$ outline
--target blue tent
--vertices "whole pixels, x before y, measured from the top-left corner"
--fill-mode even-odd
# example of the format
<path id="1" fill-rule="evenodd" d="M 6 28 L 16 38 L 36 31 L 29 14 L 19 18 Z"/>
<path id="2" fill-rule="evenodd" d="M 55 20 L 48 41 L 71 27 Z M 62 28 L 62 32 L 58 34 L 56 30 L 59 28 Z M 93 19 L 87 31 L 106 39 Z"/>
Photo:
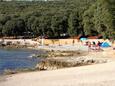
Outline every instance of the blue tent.
<path id="1" fill-rule="evenodd" d="M 110 47 L 110 44 L 106 42 L 103 42 L 101 45 L 101 47 L 105 47 L 106 49 L 106 47 Z"/>

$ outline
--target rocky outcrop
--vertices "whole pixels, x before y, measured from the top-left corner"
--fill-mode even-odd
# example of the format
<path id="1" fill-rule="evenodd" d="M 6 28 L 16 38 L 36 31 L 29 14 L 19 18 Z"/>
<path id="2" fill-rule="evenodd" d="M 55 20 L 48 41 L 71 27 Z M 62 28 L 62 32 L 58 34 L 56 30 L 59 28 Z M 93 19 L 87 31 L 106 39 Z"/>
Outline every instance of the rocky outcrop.
<path id="1" fill-rule="evenodd" d="M 31 40 L 32 39 L 0 39 L 0 47 L 3 48 L 36 48 L 38 46 L 39 42 Z"/>
<path id="2" fill-rule="evenodd" d="M 13 43 L 9 41 L 5 43 L 1 43 L 0 46 L 0 48 L 24 48 L 33 47 L 34 48 L 36 46 L 32 45 L 27 44 L 23 45 L 17 42 L 18 43 Z"/>
<path id="3" fill-rule="evenodd" d="M 36 65 L 36 69 L 43 70 L 51 70 L 63 68 L 69 67 L 73 67 L 87 65 L 95 64 L 100 63 L 105 63 L 109 60 L 101 58 L 97 58 L 85 56 L 81 56 L 79 57 L 60 57 L 51 59 L 47 59 L 43 61 Z"/>
<path id="4" fill-rule="evenodd" d="M 64 57 L 77 56 L 83 56 L 89 54 L 87 52 L 79 51 L 61 51 L 57 50 L 59 51 L 55 51 L 51 50 L 53 51 L 47 51 L 47 54 L 44 56 L 48 58 L 52 58 L 53 56 L 53 58 L 58 57 Z M 38 57 L 41 57 L 45 55 L 43 55 L 38 55 Z"/>

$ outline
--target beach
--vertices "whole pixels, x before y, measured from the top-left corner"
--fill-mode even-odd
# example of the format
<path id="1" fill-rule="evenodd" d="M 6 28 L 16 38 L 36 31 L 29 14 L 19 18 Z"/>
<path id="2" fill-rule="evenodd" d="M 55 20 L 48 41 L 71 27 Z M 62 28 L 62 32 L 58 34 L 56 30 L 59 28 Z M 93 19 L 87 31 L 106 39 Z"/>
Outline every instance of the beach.
<path id="1" fill-rule="evenodd" d="M 19 74 L 8 75 L 7 77 L 3 78 L 1 76 L 0 85 L 1 86 L 115 86 L 115 55 L 115 51 L 110 48 L 107 49 L 106 48 L 104 52 L 93 52 L 88 55 L 91 55 L 96 56 L 102 59 L 105 59 L 107 56 L 110 61 L 106 62 L 108 63 L 92 64 L 94 65 L 80 66 L 76 67 L 66 68 L 55 70 L 40 71 L 34 72 L 19 73 Z M 104 57 L 102 57 L 103 55 Z"/>
<path id="2" fill-rule="evenodd" d="M 78 65 L 78 66 L 67 67 L 59 69 L 42 71 L 27 72 L 23 72 L 16 74 L 11 74 L 6 76 L 0 76 L 0 86 L 115 86 L 115 66 L 115 50 L 112 49 L 112 47 L 107 48 L 103 48 L 103 51 L 88 51 L 88 47 L 86 46 L 80 45 L 82 44 L 79 44 L 75 45 L 60 45 L 62 46 L 57 45 L 41 46 L 36 47 L 32 49 L 38 50 L 42 49 L 40 50 L 57 51 L 68 51 L 66 52 L 76 51 L 77 54 L 79 51 L 87 53 L 87 54 L 79 56 L 61 57 L 51 57 L 51 59 L 60 60 L 58 59 L 73 63 L 74 62 L 86 62 L 84 66 L 83 65 L 81 66 Z M 94 63 L 89 63 L 89 62 L 93 62 Z M 86 64 L 87 63 L 89 64 Z"/>
<path id="3" fill-rule="evenodd" d="M 13 75 L 5 79 L 7 80 L 5 81 L 0 82 L 0 86 L 115 86 L 115 62 L 111 62 L 109 63 L 99 64 L 86 66 L 70 68 L 63 69 L 50 71 L 36 72 L 24 73 Z"/>

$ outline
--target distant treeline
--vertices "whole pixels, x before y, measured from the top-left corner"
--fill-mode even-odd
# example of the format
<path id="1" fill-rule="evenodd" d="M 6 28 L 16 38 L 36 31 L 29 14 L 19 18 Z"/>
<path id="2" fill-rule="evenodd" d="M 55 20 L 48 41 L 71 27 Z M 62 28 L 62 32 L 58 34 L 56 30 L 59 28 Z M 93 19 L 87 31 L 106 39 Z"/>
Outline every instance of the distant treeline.
<path id="1" fill-rule="evenodd" d="M 104 38 L 115 38 L 115 0 L 73 0 L 53 1 L 48 1 L 44 2 L 44 1 L 22 2 L 16 2 L 15 0 L 10 2 L 6 2 L 4 1 L 0 2 L 0 36 L 23 36 L 27 34 L 28 34 L 35 37 L 43 35 L 49 37 L 59 37 L 63 36 L 68 35 L 72 37 L 78 35 L 97 35 L 101 34 Z"/>

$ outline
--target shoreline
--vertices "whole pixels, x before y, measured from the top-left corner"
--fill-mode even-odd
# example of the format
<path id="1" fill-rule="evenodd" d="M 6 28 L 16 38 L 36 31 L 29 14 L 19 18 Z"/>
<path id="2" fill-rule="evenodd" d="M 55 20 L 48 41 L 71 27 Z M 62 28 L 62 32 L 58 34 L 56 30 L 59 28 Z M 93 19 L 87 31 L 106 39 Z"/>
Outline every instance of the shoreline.
<path id="1" fill-rule="evenodd" d="M 79 51 L 79 52 L 77 51 L 64 51 L 64 56 L 62 52 L 63 51 L 47 51 L 49 52 L 53 52 L 53 57 L 52 55 L 48 55 L 50 56 L 46 58 L 45 56 L 45 60 L 44 60 L 37 64 L 36 65 L 33 70 L 33 68 L 31 69 L 26 69 L 18 70 L 14 71 L 14 70 L 7 71 L 5 75 L 10 75 L 22 73 L 27 72 L 39 71 L 50 70 L 55 70 L 60 69 L 73 67 L 77 67 L 89 65 L 93 65 L 97 64 L 108 63 L 110 61 L 111 61 L 108 56 L 105 56 L 101 55 L 105 52 L 93 52 Z M 76 53 L 74 52 L 78 53 L 77 56 L 73 55 L 72 54 L 72 57 L 70 52 L 73 52 L 74 55 Z M 67 52 L 70 53 L 70 54 L 65 53 Z M 85 54 L 82 53 L 84 52 Z M 40 57 L 35 57 L 38 58 Z M 39 50 L 38 48 L 37 50 Z M 98 53 L 98 57 L 97 55 Z M 45 61 L 45 65 L 44 63 Z M 59 53 L 60 52 L 62 53 Z"/>
<path id="2" fill-rule="evenodd" d="M 62 46 L 59 46 L 59 45 L 51 45 L 51 46 L 37 46 L 37 47 L 26 47 L 21 49 L 30 49 L 30 50 L 45 50 L 45 51 L 67 51 L 70 52 L 70 51 L 81 51 L 81 52 L 87 52 L 88 54 L 86 56 L 89 56 L 90 57 L 90 55 L 92 55 L 91 61 L 93 61 L 93 59 L 95 60 L 93 57 L 96 57 L 97 58 L 100 55 L 99 59 L 103 59 L 104 61 L 105 57 L 109 58 L 110 57 L 111 60 L 111 56 L 114 57 L 115 55 L 114 55 L 113 54 L 111 55 L 111 54 L 109 54 L 110 52 L 110 50 L 107 47 L 108 50 L 105 49 L 104 51 L 101 52 L 90 52 L 88 51 L 88 47 L 82 45 L 75 45 L 73 46 L 73 45 L 62 45 Z M 68 59 L 66 57 L 68 57 L 67 55 L 64 59 L 66 61 L 66 60 L 69 60 L 70 61 L 71 59 L 70 58 L 74 58 L 73 61 L 74 61 L 75 57 L 70 57 Z M 78 61 L 84 61 L 85 59 L 81 57 L 80 59 L 78 59 Z M 25 73 L 21 71 L 21 72 L 16 73 L 16 74 Z M 49 57 L 52 59 L 56 60 L 56 58 Z M 13 46 L 9 48 L 12 48 L 13 47 L 14 48 L 17 48 Z M 97 63 L 94 63 L 93 65 L 97 65 Z M 26 72 L 32 72 L 32 71 L 26 71 Z M 58 58 L 59 56 L 57 57 L 58 58 L 57 61 L 58 61 L 58 59 L 60 59 L 60 58 Z M 105 62 L 101 62 L 101 63 L 105 63 Z M 78 66 L 78 67 L 81 67 L 81 66 Z M 63 58 L 61 57 L 61 59 Z M 86 64 L 84 66 L 86 66 Z M 114 51 L 111 51 L 114 52 Z M 36 70 L 33 70 L 36 71 Z M 54 65 L 56 65 L 54 64 Z M 19 45 L 20 46 L 20 45 Z M 6 47 L 5 47 L 6 48 Z M 108 52 L 109 51 L 109 52 Z M 97 55 L 98 55 L 98 56 Z M 109 55 L 110 55 L 110 56 Z M 82 59 L 81 58 L 82 58 Z M 93 59 L 92 59 L 93 58 Z M 81 59 L 81 60 L 80 59 Z M 87 59 L 88 60 L 88 59 Z M 115 59 L 114 60 L 115 60 Z M 101 61 L 101 60 L 100 60 Z M 108 62 L 107 62 L 108 63 Z M 92 64 L 91 64 L 92 65 Z M 67 67 L 68 68 L 68 67 Z M 51 68 L 52 69 L 52 68 Z M 55 69 L 55 68 L 54 68 Z M 63 68 L 62 68 L 63 69 Z M 14 73 L 15 74 L 15 73 Z M 11 75 L 12 75 L 12 74 Z"/>
<path id="3" fill-rule="evenodd" d="M 114 72 L 115 72 L 114 66 L 115 62 L 108 62 L 110 63 L 98 64 L 94 65 L 90 65 L 78 67 L 68 68 L 56 70 L 50 71 L 34 72 L 23 73 L 12 75 L 6 78 L 8 80 L 1 82 L 0 81 L 0 86 L 106 86 L 104 85 L 110 86 L 114 86 L 115 84 L 115 79 L 114 75 L 115 76 Z"/>
<path id="4" fill-rule="evenodd" d="M 81 66 L 73 67 L 68 67 L 59 69 L 42 71 L 31 71 L 21 72 L 14 74 L 6 75 L 0 78 L 0 86 L 93 86 L 99 86 L 103 83 L 104 85 L 101 86 L 105 86 L 104 80 L 105 81 L 107 81 L 108 86 L 113 86 L 115 85 L 114 80 L 115 82 L 115 78 L 111 76 L 114 76 L 114 72 L 115 58 L 115 51 L 110 48 L 106 48 L 108 49 L 104 49 L 104 51 L 98 52 L 87 52 L 86 56 L 87 56 L 91 57 L 91 59 L 95 57 L 95 58 L 101 60 L 99 59 L 105 60 L 103 59 L 108 59 L 108 61 L 106 62 L 102 62 L 98 64 L 97 63 L 95 64 Z M 58 57 L 53 56 L 55 57 L 49 57 L 52 59 L 59 59 L 59 58 L 63 59 L 63 58 L 67 60 L 68 57 L 69 62 L 72 59 L 74 60 L 76 56 L 71 57 L 65 56 L 66 57 L 62 57 L 56 56 Z M 53 50 L 54 51 L 57 52 L 58 50 L 56 48 L 58 47 L 54 47 Z M 112 77 L 113 82 L 112 83 L 110 77 Z M 35 48 L 35 50 L 39 50 L 39 48 Z M 82 56 L 85 58 L 87 58 L 84 55 Z M 44 79 L 45 81 L 47 83 L 44 83 Z M 94 83 L 89 83 L 92 81 Z M 82 58 L 81 60 L 78 61 L 82 61 Z M 45 47 L 44 45 L 43 49 Z M 53 51 L 52 50 L 48 50 L 51 51 Z M 109 84 L 113 83 L 112 84 L 112 85 Z M 47 46 L 46 48 L 48 49 Z M 98 80 L 99 82 L 96 81 Z M 16 82 L 18 83 L 13 83 Z M 83 84 L 78 84 L 81 83 Z M 90 85 L 85 85 L 88 84 Z M 56 51 L 54 50 L 56 49 Z M 83 52 L 82 50 L 81 52 Z M 37 76 L 39 77 L 36 77 Z M 78 77 L 80 78 L 77 78 Z M 104 77 L 106 78 L 103 78 Z M 82 81 L 83 80 L 85 81 Z M 88 83 L 85 83 L 86 82 Z"/>
<path id="5" fill-rule="evenodd" d="M 101 58 L 105 55 L 101 55 L 101 54 L 104 54 L 105 51 L 99 52 L 99 53 L 98 52 L 90 52 L 88 51 L 88 47 L 84 46 L 81 47 L 81 45 L 80 46 L 77 46 L 75 45 L 73 46 L 73 45 L 66 45 L 65 46 L 63 45 L 63 46 L 53 45 L 53 46 L 39 46 L 35 48 L 32 48 L 32 47 L 30 48 L 31 47 L 21 48 L 21 49 L 30 49 L 30 50 L 36 50 L 37 52 L 38 50 L 42 50 L 47 52 L 53 52 L 53 53 L 56 53 L 56 52 L 61 52 L 60 55 L 62 54 L 63 51 L 66 52 L 68 51 L 69 52 L 73 51 L 74 52 L 74 51 L 77 52 L 78 50 L 79 52 L 86 52 L 87 53 L 86 58 L 87 58 L 86 62 L 89 60 L 90 63 L 92 61 L 92 62 L 95 62 L 96 61 L 96 59 L 92 58 L 93 56 L 95 56 L 95 58 L 97 58 L 96 53 L 98 53 L 98 55 L 100 54 L 102 57 L 99 57 L 100 58 L 100 61 L 102 60 Z M 66 62 L 66 60 L 72 60 L 70 58 L 74 58 L 74 59 L 76 58 L 75 56 L 69 56 L 67 55 L 67 56 L 62 56 L 62 57 L 70 57 L 67 59 L 67 58 L 64 58 L 65 62 Z M 60 65 L 61 60 L 59 60 L 60 59 L 60 56 L 58 56 L 59 58 L 58 59 L 52 58 L 52 56 L 50 56 L 50 59 L 53 59 L 54 60 L 54 62 L 56 61 L 58 63 L 58 60 Z M 85 58 L 84 57 L 79 57 L 80 59 L 77 60 L 77 63 L 78 61 L 83 61 L 84 62 L 85 61 Z M 15 48 L 15 47 L 13 47 L 14 49 L 19 49 L 19 48 Z M 92 56 L 90 56 L 91 53 L 93 53 L 93 55 Z M 40 58 L 38 56 L 34 58 Z M 12 72 L 14 73 L 13 71 L 10 71 L 12 75 Z M 45 58 L 47 63 L 47 58 Z M 85 65 L 87 65 L 87 63 L 85 63 Z M 16 71 L 16 73 L 20 71 Z M 82 48 L 85 50 L 82 50 Z M 97 64 L 98 62 L 94 64 Z M 105 58 L 102 59 L 104 60 Z M 36 67 L 37 65 L 35 66 L 36 69 Z M 91 57 L 91 59 L 89 57 Z M 102 61 L 102 63 L 104 62 Z M 69 64 L 69 63 L 66 63 Z M 88 55 L 88 54 L 90 54 Z M 32 57 L 33 58 L 33 56 Z M 73 61 L 75 61 L 73 60 Z M 82 63 L 82 62 L 80 64 Z M 99 62 L 99 63 L 101 63 Z M 31 69 L 30 70 L 31 71 Z M 37 70 L 35 69 L 35 70 Z M 5 47 L 6 48 L 6 47 Z M 85 47 L 85 48 L 84 48 Z M 55 51 L 55 52 L 54 51 Z M 83 55 L 84 56 L 84 55 Z M 55 57 L 55 56 L 54 56 Z M 78 56 L 77 57 L 78 57 Z M 88 57 L 88 58 L 87 57 Z M 61 58 L 62 59 L 62 58 Z M 52 61 L 51 61 L 52 62 Z M 104 61 L 105 62 L 105 61 Z M 84 64 L 84 63 L 83 63 Z M 54 65 L 55 65 L 55 64 Z M 23 70 L 22 70 L 23 71 Z M 29 71 L 29 70 L 28 71 Z"/>

